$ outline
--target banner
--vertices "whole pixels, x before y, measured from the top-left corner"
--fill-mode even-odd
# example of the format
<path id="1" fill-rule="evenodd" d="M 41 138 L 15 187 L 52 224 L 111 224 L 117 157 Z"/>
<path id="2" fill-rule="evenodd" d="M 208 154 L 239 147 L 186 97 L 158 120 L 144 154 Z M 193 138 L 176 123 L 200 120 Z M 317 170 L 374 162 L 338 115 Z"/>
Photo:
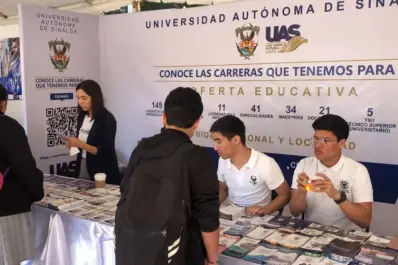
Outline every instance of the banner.
<path id="1" fill-rule="evenodd" d="M 77 84 L 87 78 L 99 80 L 99 71 L 98 20 L 97 16 L 86 15 L 75 13 L 58 11 L 53 9 L 27 6 L 19 6 L 19 19 L 22 54 L 22 72 L 26 101 L 26 107 L 27 133 L 32 151 L 40 169 L 45 172 L 65 175 L 76 170 L 75 157 L 70 157 L 62 136 L 76 136 L 77 100 L 75 96 Z"/>
<path id="2" fill-rule="evenodd" d="M 398 153 L 392 148 L 398 142 L 397 120 L 394 114 L 398 112 L 396 101 L 398 94 L 398 50 L 390 26 L 398 23 L 398 0 L 375 1 L 371 0 L 339 1 L 294 0 L 282 1 L 250 1 L 199 8 L 179 10 L 166 10 L 123 16 L 101 17 L 100 22 L 101 68 L 102 84 L 107 88 L 106 95 L 108 106 L 117 117 L 118 123 L 117 148 L 127 160 L 139 139 L 160 131 L 164 99 L 169 91 L 179 86 L 193 87 L 202 95 L 205 108 L 199 130 L 195 135 L 194 142 L 212 148 L 209 130 L 215 120 L 227 114 L 235 115 L 245 122 L 247 129 L 247 144 L 257 150 L 273 154 L 284 170 L 289 170 L 290 178 L 296 162 L 303 156 L 313 155 L 313 130 L 311 125 L 317 117 L 330 113 L 340 115 L 349 122 L 351 131 L 343 153 L 356 160 L 373 164 L 366 164 L 370 169 L 377 199 L 395 203 L 398 191 L 377 188 L 387 181 L 393 186 L 398 186 L 397 167 L 383 167 L 383 164 L 395 164 L 398 160 Z"/>
<path id="3" fill-rule="evenodd" d="M 7 38 L 9 39 L 0 40 L 0 82 L 7 90 L 9 96 L 9 100 L 15 100 L 22 99 L 21 69 L 20 48 L 20 42 L 19 38 Z"/>

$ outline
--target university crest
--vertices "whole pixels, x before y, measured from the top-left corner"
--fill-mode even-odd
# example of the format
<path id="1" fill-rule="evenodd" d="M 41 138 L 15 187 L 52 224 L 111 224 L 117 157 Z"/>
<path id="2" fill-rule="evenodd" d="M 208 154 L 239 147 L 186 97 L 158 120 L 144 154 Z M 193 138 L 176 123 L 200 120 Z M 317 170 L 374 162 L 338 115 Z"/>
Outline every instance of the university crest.
<path id="1" fill-rule="evenodd" d="M 51 41 L 47 44 L 49 44 L 50 54 L 51 61 L 55 69 L 59 70 L 59 72 L 62 72 L 67 68 L 70 58 L 71 57 L 66 54 L 69 52 L 71 45 L 70 43 L 65 41 L 62 39 L 60 40 L 56 39 L 55 41 Z"/>
<path id="2" fill-rule="evenodd" d="M 249 57 L 253 56 L 256 49 L 258 45 L 258 37 L 260 29 L 260 27 L 256 26 L 254 26 L 250 23 L 249 25 L 245 25 L 239 28 L 235 29 L 235 33 L 237 38 L 236 46 L 240 55 L 246 59 L 250 59 Z"/>

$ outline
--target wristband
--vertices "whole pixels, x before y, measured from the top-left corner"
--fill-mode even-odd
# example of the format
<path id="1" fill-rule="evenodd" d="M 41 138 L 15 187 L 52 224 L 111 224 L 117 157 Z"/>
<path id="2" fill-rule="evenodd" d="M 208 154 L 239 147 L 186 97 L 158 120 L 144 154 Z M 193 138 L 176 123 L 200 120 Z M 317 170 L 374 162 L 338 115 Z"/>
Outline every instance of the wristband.
<path id="1" fill-rule="evenodd" d="M 336 205 L 337 204 L 340 204 L 345 201 L 347 200 L 347 199 L 346 195 L 344 191 L 341 191 L 340 194 L 340 198 L 339 200 L 335 200 Z"/>

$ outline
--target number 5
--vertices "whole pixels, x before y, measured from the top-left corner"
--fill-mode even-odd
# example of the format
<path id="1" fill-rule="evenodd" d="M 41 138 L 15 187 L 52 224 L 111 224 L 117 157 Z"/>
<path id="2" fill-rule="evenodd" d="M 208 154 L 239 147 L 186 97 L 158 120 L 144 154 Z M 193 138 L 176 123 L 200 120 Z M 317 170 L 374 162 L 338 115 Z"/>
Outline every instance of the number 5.
<path id="1" fill-rule="evenodd" d="M 367 116 L 369 117 L 373 116 L 374 113 L 373 108 L 368 108 L 367 112 Z"/>

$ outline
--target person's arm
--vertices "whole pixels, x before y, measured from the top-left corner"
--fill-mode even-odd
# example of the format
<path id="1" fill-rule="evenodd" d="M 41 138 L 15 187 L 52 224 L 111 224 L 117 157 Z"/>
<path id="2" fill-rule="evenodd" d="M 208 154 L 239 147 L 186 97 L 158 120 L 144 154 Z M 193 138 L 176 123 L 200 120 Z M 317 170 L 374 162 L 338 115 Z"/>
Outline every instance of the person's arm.
<path id="1" fill-rule="evenodd" d="M 219 199 L 220 203 L 224 202 L 226 200 L 228 196 L 228 188 L 225 177 L 224 176 L 224 165 L 225 161 L 220 157 L 218 161 L 217 173 L 219 184 Z"/>
<path id="2" fill-rule="evenodd" d="M 272 201 L 267 205 L 261 206 L 255 205 L 247 209 L 247 214 L 252 215 L 266 215 L 271 214 L 278 210 L 283 208 L 289 202 L 290 196 L 290 188 L 286 182 L 282 172 L 279 166 L 275 160 L 270 158 L 269 160 L 264 160 L 260 159 L 259 162 L 263 164 L 259 165 L 262 166 L 264 173 L 262 177 L 265 183 L 264 183 L 270 190 L 274 190 L 277 192 L 278 196 Z"/>
<path id="3" fill-rule="evenodd" d="M 224 202 L 228 196 L 228 187 L 225 182 L 223 182 L 219 181 L 219 186 L 220 190 L 219 199 L 220 203 Z"/>
<path id="4" fill-rule="evenodd" d="M 207 253 L 207 264 L 217 264 L 218 260 L 218 250 L 220 231 L 219 233 L 219 228 L 216 228 L 218 229 L 212 232 L 201 232 L 204 243 Z"/>
<path id="5" fill-rule="evenodd" d="M 10 174 L 17 179 L 20 184 L 24 186 L 28 193 L 34 201 L 40 201 L 44 197 L 43 178 L 43 173 L 37 167 L 28 142 L 28 139 L 22 126 L 15 121 L 11 121 L 8 129 L 13 133 L 6 133 L 4 137 L 6 142 L 5 148 L 10 164 Z"/>
<path id="6" fill-rule="evenodd" d="M 98 148 L 95 146 L 94 146 L 81 142 L 80 146 L 77 148 L 80 148 L 91 154 L 96 155 L 97 155 L 98 151 Z"/>
<path id="7" fill-rule="evenodd" d="M 307 192 L 304 185 L 309 178 L 306 173 L 302 172 L 304 168 L 303 167 L 303 161 L 300 161 L 297 165 L 293 177 L 292 184 L 291 189 L 292 187 L 292 193 L 290 201 L 289 206 L 291 213 L 294 217 L 296 217 L 303 213 L 306 210 L 307 206 Z"/>
<path id="8" fill-rule="evenodd" d="M 192 217 L 196 220 L 199 225 L 206 250 L 208 259 L 210 262 L 217 262 L 218 258 L 219 231 L 219 209 L 220 205 L 219 200 L 219 182 L 217 176 L 217 172 L 211 160 L 210 154 L 202 147 L 192 149 L 187 156 L 188 157 L 187 162 L 191 177 L 190 178 L 191 200 Z M 200 160 L 200 164 L 196 162 Z"/>
<path id="9" fill-rule="evenodd" d="M 357 225 L 362 228 L 366 228 L 370 226 L 372 219 L 372 204 L 371 202 L 363 203 L 353 203 L 348 200 L 344 202 L 339 204 L 339 205 L 341 209 L 348 218 Z M 338 196 L 336 196 L 336 200 L 337 199 L 341 198 Z"/>
<path id="10" fill-rule="evenodd" d="M 107 152 L 112 152 L 115 144 L 115 140 L 117 127 L 117 123 L 115 119 L 112 114 L 104 115 L 104 124 L 100 133 L 98 143 L 95 145 L 90 145 L 81 141 L 77 138 L 69 138 L 69 142 L 70 146 L 75 146 L 86 151 L 87 152 L 94 155 L 100 155 Z"/>
<path id="11" fill-rule="evenodd" d="M 355 182 L 352 187 L 353 201 L 347 199 L 343 202 L 339 204 L 339 206 L 346 216 L 354 223 L 362 228 L 366 228 L 370 226 L 372 218 L 372 213 L 373 191 L 369 175 L 366 168 L 362 167 L 357 170 L 354 178 Z M 332 182 L 326 175 L 322 174 L 318 174 L 316 175 L 324 179 L 322 180 L 317 180 L 314 185 L 316 192 L 324 192 L 332 199 L 336 201 L 341 199 L 341 193 L 334 186 Z"/>
<path id="12" fill-rule="evenodd" d="M 289 186 L 286 181 L 282 181 L 284 182 L 277 188 L 275 190 L 277 194 L 277 197 L 264 207 L 264 214 L 266 215 L 271 214 L 281 209 L 288 204 L 291 196 L 291 192 Z"/>

